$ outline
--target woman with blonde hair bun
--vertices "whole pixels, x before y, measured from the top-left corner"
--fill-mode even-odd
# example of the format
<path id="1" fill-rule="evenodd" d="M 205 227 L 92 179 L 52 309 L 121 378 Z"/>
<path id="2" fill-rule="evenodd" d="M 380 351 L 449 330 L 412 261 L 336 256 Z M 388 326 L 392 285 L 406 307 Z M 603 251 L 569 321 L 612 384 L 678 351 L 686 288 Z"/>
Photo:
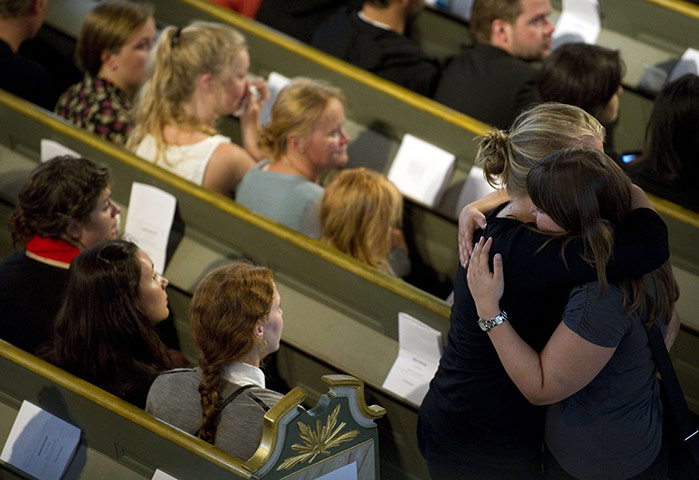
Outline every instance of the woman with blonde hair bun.
<path id="1" fill-rule="evenodd" d="M 264 414 L 281 398 L 281 394 L 265 388 L 265 376 L 259 366 L 266 356 L 278 350 L 283 326 L 281 299 L 270 270 L 244 261 L 236 261 L 213 270 L 200 283 L 195 291 L 190 306 L 190 321 L 195 342 L 201 351 L 200 368 L 172 370 L 161 375 L 154 382 L 148 395 L 146 410 L 165 421 L 218 447 L 230 454 L 245 460 L 253 455 L 261 440 Z"/>
<path id="2" fill-rule="evenodd" d="M 486 331 L 505 321 L 505 317 L 479 318 L 467 281 L 465 268 L 459 264 L 454 281 L 454 297 L 447 345 L 434 378 L 420 408 L 418 427 L 419 444 L 433 479 L 471 478 L 476 479 L 505 478 L 540 479 L 544 420 L 542 408 L 531 405 L 508 376 Z M 494 239 L 492 250 L 501 253 L 508 284 L 500 303 L 522 339 L 537 352 L 543 348 L 558 324 L 572 288 L 583 283 L 597 280 L 598 269 L 589 260 L 590 243 L 583 237 L 547 236 L 526 224 L 535 220 L 538 213 L 527 192 L 527 173 L 546 155 L 565 148 L 592 146 L 602 152 L 603 128 L 596 119 L 578 107 L 554 103 L 539 105 L 520 114 L 509 132 L 491 132 L 481 142 L 477 160 L 489 180 L 499 180 L 512 200 L 501 204 L 489 212 L 481 234 Z M 606 273 L 609 282 L 638 277 L 659 267 L 669 258 L 667 229 L 640 189 L 633 187 L 629 193 L 628 213 L 614 230 L 615 240 Z M 566 179 L 580 192 L 592 191 L 596 181 L 588 179 Z"/>
<path id="3" fill-rule="evenodd" d="M 324 82 L 298 77 L 280 92 L 272 108 L 270 121 L 263 129 L 260 140 L 260 147 L 271 154 L 271 159 L 259 163 L 245 175 L 236 198 L 238 202 L 254 211 L 295 230 L 315 238 L 319 238 L 318 205 L 324 190 L 318 183 L 322 173 L 332 168 L 344 166 L 348 161 L 347 146 L 349 139 L 344 129 L 345 115 L 343 94 L 340 90 Z"/>
<path id="4" fill-rule="evenodd" d="M 136 154 L 193 182 L 220 193 L 232 197 L 240 180 L 261 156 L 257 146 L 259 134 L 259 113 L 268 96 L 266 84 L 261 78 L 249 83 L 247 76 L 250 60 L 245 39 L 242 35 L 230 27 L 218 23 L 194 22 L 185 28 L 169 26 L 161 34 L 149 61 L 148 78 L 138 94 L 133 114 L 135 126 L 127 145 Z M 217 133 L 216 122 L 222 115 L 240 115 L 243 144 L 244 148 L 232 143 L 230 139 Z M 256 95 L 252 93 L 251 84 L 255 85 Z"/>
<path id="5" fill-rule="evenodd" d="M 403 198 L 394 184 L 381 174 L 364 168 L 343 170 L 326 187 L 320 206 L 321 241 L 371 266 L 390 274 L 395 274 L 389 254 L 393 248 L 394 238 L 402 239 L 401 225 L 403 210 Z"/>

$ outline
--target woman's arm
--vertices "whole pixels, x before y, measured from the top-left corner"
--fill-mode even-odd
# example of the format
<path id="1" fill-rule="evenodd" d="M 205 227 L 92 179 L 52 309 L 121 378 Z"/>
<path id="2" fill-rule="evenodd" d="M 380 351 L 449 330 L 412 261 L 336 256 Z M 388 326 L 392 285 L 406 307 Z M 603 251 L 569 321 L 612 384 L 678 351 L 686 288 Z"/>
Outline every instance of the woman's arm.
<path id="1" fill-rule="evenodd" d="M 244 147 L 256 162 L 265 158 L 266 152 L 259 147 L 258 142 L 261 130 L 260 121 L 260 114 L 264 106 L 269 99 L 269 93 L 266 82 L 260 76 L 249 83 L 257 90 L 257 95 L 253 95 L 250 89 L 246 92 L 245 97 L 247 102 L 243 113 L 240 117 L 242 143 Z"/>
<path id="2" fill-rule="evenodd" d="M 458 238 L 459 254 L 460 260 L 464 268 L 467 268 L 470 257 L 472 252 L 474 240 L 473 236 L 476 230 L 486 228 L 485 214 L 499 205 L 510 200 L 504 189 L 500 189 L 479 200 L 470 203 L 463 207 L 459 215 L 458 222 Z"/>
<path id="3" fill-rule="evenodd" d="M 210 159 L 205 171 L 202 186 L 214 191 L 233 198 L 236 187 L 246 173 L 255 163 L 247 151 L 237 145 L 230 143 L 223 143 L 216 148 Z"/>
<path id="4" fill-rule="evenodd" d="M 616 349 L 612 347 L 601 347 L 585 340 L 562 323 L 558 327 L 540 355 L 523 341 L 507 321 L 488 330 L 489 336 L 508 375 L 531 404 L 540 405 L 551 404 L 566 398 L 583 388 L 604 368 Z M 491 273 L 488 263 L 492 238 L 484 243 L 482 238 L 474 248 L 467 276 L 469 288 L 476 303 L 478 314 L 481 319 L 491 319 L 500 313 L 499 300 L 504 290 L 504 282 L 501 256 L 497 253 L 493 260 L 493 273 Z"/>

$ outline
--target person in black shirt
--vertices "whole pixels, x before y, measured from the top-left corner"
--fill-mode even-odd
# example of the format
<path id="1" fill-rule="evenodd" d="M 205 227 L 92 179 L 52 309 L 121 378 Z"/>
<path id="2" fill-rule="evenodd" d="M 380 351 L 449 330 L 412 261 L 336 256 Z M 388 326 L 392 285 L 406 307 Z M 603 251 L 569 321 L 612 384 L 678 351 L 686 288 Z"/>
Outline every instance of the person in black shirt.
<path id="1" fill-rule="evenodd" d="M 54 87 L 52 79 L 48 71 L 41 65 L 35 61 L 18 54 L 19 47 L 24 41 L 34 37 L 43 23 L 48 7 L 48 0 L 24 0 L 26 1 L 0 2 L 0 88 L 52 111 L 60 92 Z"/>
<path id="2" fill-rule="evenodd" d="M 386 79 L 426 96 L 431 96 L 434 92 L 440 71 L 439 63 L 434 59 L 426 55 L 418 45 L 404 35 L 407 24 L 424 8 L 424 2 L 420 0 L 366 0 L 360 11 L 342 10 L 325 21 L 317 30 L 313 39 L 313 46 Z"/>

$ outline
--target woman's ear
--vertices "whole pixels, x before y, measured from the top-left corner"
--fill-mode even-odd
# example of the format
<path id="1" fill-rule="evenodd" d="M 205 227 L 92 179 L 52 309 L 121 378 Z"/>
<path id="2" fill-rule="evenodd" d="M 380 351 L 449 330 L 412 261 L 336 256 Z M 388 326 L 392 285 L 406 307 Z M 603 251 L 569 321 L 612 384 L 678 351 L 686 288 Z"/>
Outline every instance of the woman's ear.
<path id="1" fill-rule="evenodd" d="M 264 327 L 265 321 L 261 319 L 256 322 L 254 329 L 254 335 L 255 339 L 259 341 L 263 341 L 264 339 Z"/>
<path id="2" fill-rule="evenodd" d="M 297 152 L 303 155 L 306 151 L 306 139 L 298 135 L 288 135 L 287 138 L 287 146 L 292 148 L 292 150 Z"/>
<path id="3" fill-rule="evenodd" d="M 213 86 L 213 78 L 211 74 L 209 73 L 205 73 L 199 77 L 198 82 L 199 87 L 204 91 L 206 91 L 210 90 Z"/>
<path id="4" fill-rule="evenodd" d="M 103 50 L 100 55 L 101 65 L 113 71 L 116 69 L 116 66 L 112 60 L 115 54 L 110 50 Z"/>
<path id="5" fill-rule="evenodd" d="M 83 226 L 81 222 L 76 219 L 71 218 L 68 224 L 65 229 L 65 233 L 69 236 L 68 237 L 74 240 L 79 241 L 82 236 L 83 232 Z"/>

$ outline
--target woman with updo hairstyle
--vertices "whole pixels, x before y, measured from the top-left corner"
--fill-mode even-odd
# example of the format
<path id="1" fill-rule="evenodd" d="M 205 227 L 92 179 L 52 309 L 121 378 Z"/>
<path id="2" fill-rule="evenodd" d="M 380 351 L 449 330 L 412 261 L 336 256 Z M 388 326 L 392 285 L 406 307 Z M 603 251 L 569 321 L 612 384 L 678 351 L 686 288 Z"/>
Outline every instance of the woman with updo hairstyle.
<path id="1" fill-rule="evenodd" d="M 34 168 L 19 192 L 18 200 L 9 223 L 13 244 L 23 248 L 8 256 L 0 265 L 0 338 L 9 342 L 31 353 L 41 344 L 48 340 L 53 319 L 59 309 L 68 276 L 68 268 L 80 251 L 116 238 L 120 208 L 111 200 L 111 177 L 107 168 L 88 159 L 64 156 L 57 157 Z"/>
<path id="2" fill-rule="evenodd" d="M 687 74 L 665 86 L 656 98 L 646 132 L 646 148 L 641 160 L 636 164 L 628 166 L 627 171 L 633 180 L 648 192 L 676 203 L 695 212 L 699 212 L 699 125 L 699 75 Z"/>
<path id="3" fill-rule="evenodd" d="M 262 154 L 258 149 L 260 110 L 268 98 L 266 83 L 260 77 L 249 83 L 247 76 L 250 60 L 245 38 L 233 28 L 222 24 L 205 22 L 194 22 L 184 28 L 171 26 L 162 31 L 149 59 L 146 81 L 137 96 L 133 116 L 135 126 L 126 145 L 136 154 L 196 184 L 232 198 L 240 180 Z M 217 120 L 223 115 L 236 115 L 240 117 L 243 148 L 231 142 L 230 138 L 219 134 L 216 128 Z"/>
<path id="4" fill-rule="evenodd" d="M 264 127 L 260 140 L 260 146 L 271 154 L 272 159 L 261 162 L 248 172 L 242 181 L 236 198 L 238 202 L 256 212 L 295 230 L 315 238 L 319 238 L 318 205 L 324 189 L 318 184 L 321 174 L 332 168 L 340 168 L 348 162 L 347 147 L 349 139 L 344 129 L 345 116 L 343 95 L 340 90 L 324 82 L 301 78 L 294 80 L 279 93 L 271 110 L 271 121 Z"/>
<path id="5" fill-rule="evenodd" d="M 621 83 L 625 70 L 625 66 L 618 51 L 608 49 L 600 46 L 581 43 L 570 43 L 561 46 L 553 51 L 543 62 L 539 75 L 538 85 L 539 93 L 543 102 L 555 102 L 578 106 L 595 117 L 602 125 L 609 125 L 617 120 L 619 107 L 619 97 L 623 91 Z"/>
<path id="6" fill-rule="evenodd" d="M 166 288 L 168 281 L 154 271 L 153 263 L 148 255 L 131 242 L 114 239 L 80 253 L 71 265 L 64 301 L 54 323 L 53 336 L 49 344 L 41 348 L 39 355 L 61 368 L 139 407 L 144 408 L 148 389 L 158 374 L 172 367 L 166 347 L 158 336 L 154 326 L 169 315 Z"/>
<path id="7" fill-rule="evenodd" d="M 610 282 L 605 271 L 614 249 L 614 234 L 630 211 L 632 200 L 632 182 L 609 157 L 594 149 L 580 148 L 554 152 L 532 168 L 527 177 L 528 191 L 536 209 L 536 227 L 541 231 L 563 239 L 561 254 L 565 255 L 571 240 L 582 238 L 586 247 L 581 258 L 597 270 L 596 280 L 572 289 L 561 321 L 541 353 L 524 342 L 512 325 L 522 324 L 508 312 L 506 321 L 489 329 L 488 334 L 508 375 L 533 405 L 547 405 L 545 428 L 546 457 L 544 467 L 546 479 L 658 479 L 668 477 L 668 452 L 662 448 L 663 413 L 654 361 L 645 327 L 657 322 L 663 329 L 670 321 L 679 293 L 669 263 L 643 277 Z M 501 313 L 499 301 L 507 281 L 502 277 L 502 255 L 494 255 L 492 275 L 488 264 L 493 240 L 481 238 L 475 248 L 468 271 L 468 286 L 474 297 L 479 319 L 497 318 Z"/>
<path id="8" fill-rule="evenodd" d="M 190 305 L 190 319 L 193 337 L 201 352 L 200 367 L 192 369 L 178 369 L 167 372 L 157 378 L 149 392 L 146 410 L 162 420 L 204 440 L 243 460 L 250 458 L 258 448 L 261 439 L 264 414 L 281 398 L 281 394 L 265 388 L 265 375 L 259 367 L 266 356 L 278 350 L 283 326 L 281 299 L 270 270 L 244 261 L 236 261 L 213 270 L 197 286 Z"/>
<path id="9" fill-rule="evenodd" d="M 320 207 L 321 241 L 371 266 L 391 275 L 396 275 L 393 263 L 400 263 L 401 268 L 407 261 L 407 250 L 404 240 L 399 242 L 403 248 L 394 245 L 396 237 L 402 239 L 401 225 L 403 213 L 403 197 L 393 183 L 377 172 L 363 168 L 342 170 L 325 188 Z M 394 247 L 403 251 L 391 253 Z"/>
<path id="10" fill-rule="evenodd" d="M 466 269 L 459 264 L 454 281 L 454 302 L 451 312 L 448 340 L 438 368 L 420 408 L 418 428 L 419 444 L 433 479 L 468 478 L 540 478 L 544 417 L 542 408 L 531 405 L 508 376 L 486 332 L 501 319 L 480 318 L 466 280 Z M 512 200 L 501 204 L 488 213 L 484 227 L 476 234 L 494 238 L 492 249 L 502 255 L 504 273 L 509 283 L 500 302 L 521 338 L 537 352 L 543 348 L 558 324 L 572 288 L 597 279 L 597 268 L 586 261 L 589 245 L 584 238 L 549 237 L 526 224 L 535 221 L 537 212 L 527 192 L 527 174 L 544 156 L 562 148 L 589 147 L 602 151 L 603 127 L 593 117 L 578 107 L 552 103 L 535 106 L 519 115 L 509 132 L 490 132 L 481 142 L 477 159 L 489 180 L 504 186 Z M 605 274 L 611 282 L 640 276 L 659 267 L 669 258 L 667 229 L 641 190 L 634 187 L 628 213 L 615 231 L 614 249 Z M 584 192 L 594 187 L 593 180 L 567 178 L 575 192 Z"/>
<path id="11" fill-rule="evenodd" d="M 77 63 L 85 75 L 81 82 L 70 87 L 60 98 L 54 112 L 73 123 L 118 145 L 124 146 L 132 126 L 131 111 L 134 95 L 145 79 L 145 71 L 148 55 L 155 41 L 156 31 L 152 7 L 125 0 L 107 0 L 99 3 L 90 11 L 83 22 L 77 45 Z"/>

